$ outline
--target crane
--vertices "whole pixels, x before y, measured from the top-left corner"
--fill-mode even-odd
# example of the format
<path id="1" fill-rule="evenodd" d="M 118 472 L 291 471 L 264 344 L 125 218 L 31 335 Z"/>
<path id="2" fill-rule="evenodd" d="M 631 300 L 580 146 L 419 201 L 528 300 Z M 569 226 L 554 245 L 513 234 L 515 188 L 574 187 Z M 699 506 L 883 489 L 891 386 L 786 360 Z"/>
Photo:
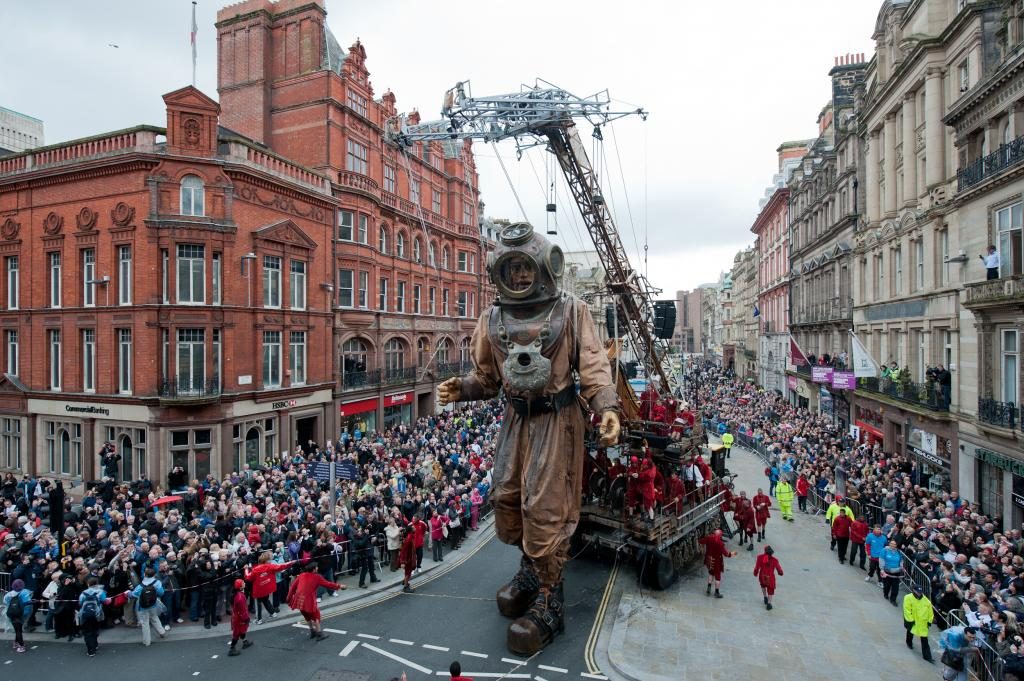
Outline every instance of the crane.
<path id="1" fill-rule="evenodd" d="M 654 299 L 659 290 L 652 286 L 646 277 L 632 268 L 611 214 L 601 193 L 599 180 L 582 143 L 575 123 L 582 120 L 593 126 L 595 138 L 601 139 L 601 128 L 614 120 L 633 115 L 646 119 L 647 113 L 642 108 L 614 111 L 607 90 L 582 98 L 539 79 L 533 86 L 522 86 L 518 93 L 473 98 L 469 81 L 459 82 L 445 94 L 441 121 L 411 124 L 403 114 L 387 120 L 385 132 L 388 139 L 404 148 L 423 141 L 475 139 L 493 143 L 511 138 L 515 140 L 519 154 L 532 147 L 543 146 L 556 157 L 607 275 L 608 289 L 621 307 L 629 339 L 638 359 L 660 379 L 656 390 L 662 397 L 679 394 L 679 386 L 675 375 L 667 365 L 669 345 L 654 332 Z"/>

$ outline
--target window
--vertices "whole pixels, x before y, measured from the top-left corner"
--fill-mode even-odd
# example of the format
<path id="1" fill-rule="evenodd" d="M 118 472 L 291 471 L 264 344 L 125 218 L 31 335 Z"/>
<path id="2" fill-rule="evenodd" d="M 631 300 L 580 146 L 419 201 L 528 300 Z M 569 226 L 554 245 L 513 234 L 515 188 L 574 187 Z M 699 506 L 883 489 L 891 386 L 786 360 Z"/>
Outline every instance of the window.
<path id="1" fill-rule="evenodd" d="M 339 210 L 338 217 L 338 240 L 352 241 L 353 237 L 354 215 L 351 211 Z"/>
<path id="2" fill-rule="evenodd" d="M 441 213 L 442 200 L 441 199 L 441 192 L 436 189 L 432 189 L 432 211 L 437 214 Z"/>
<path id="3" fill-rule="evenodd" d="M 49 280 L 50 293 L 49 297 L 50 301 L 50 308 L 61 308 L 61 253 L 55 251 L 49 253 L 49 269 L 50 273 Z"/>
<path id="4" fill-rule="evenodd" d="M 381 311 L 387 311 L 388 285 L 388 279 L 382 277 L 379 281 L 379 287 L 378 294 L 379 298 L 378 309 Z"/>
<path id="5" fill-rule="evenodd" d="M 875 299 L 879 300 L 885 296 L 885 278 L 884 257 L 884 253 L 879 253 L 876 257 L 876 284 L 877 286 Z"/>
<path id="6" fill-rule="evenodd" d="M 366 97 L 350 89 L 347 95 L 348 105 L 351 110 L 363 117 L 366 118 L 368 114 L 368 101 Z"/>
<path id="7" fill-rule="evenodd" d="M 219 394 L 221 387 L 222 366 L 221 339 L 221 329 L 212 329 L 212 356 L 214 373 L 211 383 L 215 391 Z"/>
<path id="8" fill-rule="evenodd" d="M 351 140 L 347 140 L 347 147 L 346 170 L 362 174 L 367 174 L 368 164 L 368 150 L 366 146 Z"/>
<path id="9" fill-rule="evenodd" d="M 450 254 L 449 250 L 447 246 L 442 248 L 442 269 L 446 270 L 450 269 Z"/>
<path id="10" fill-rule="evenodd" d="M 211 292 L 212 304 L 219 305 L 222 303 L 222 259 L 221 253 L 212 253 Z"/>
<path id="11" fill-rule="evenodd" d="M 436 360 L 439 365 L 449 364 L 451 360 L 452 344 L 451 340 L 447 338 L 442 338 L 438 343 L 436 354 Z"/>
<path id="12" fill-rule="evenodd" d="M 344 374 L 361 373 L 366 372 L 368 368 L 368 353 L 367 346 L 360 339 L 350 339 L 343 344 L 342 349 L 342 366 Z"/>
<path id="13" fill-rule="evenodd" d="M 950 281 L 950 271 L 949 260 L 950 256 L 949 243 L 949 232 L 947 228 L 940 232 L 940 243 L 942 263 L 941 270 L 941 285 L 948 285 Z"/>
<path id="14" fill-rule="evenodd" d="M 419 366 L 424 367 L 430 362 L 430 352 L 429 341 L 425 338 L 420 337 L 417 342 L 417 360 Z"/>
<path id="15" fill-rule="evenodd" d="M 895 295 L 902 295 L 902 252 L 901 248 L 896 248 L 894 251 L 894 283 Z"/>
<path id="16" fill-rule="evenodd" d="M 423 142 L 422 147 L 422 159 L 426 164 L 430 164 L 431 160 L 431 150 L 429 142 Z"/>
<path id="17" fill-rule="evenodd" d="M 263 301 L 264 307 L 277 308 L 281 307 L 281 258 L 277 256 L 264 256 L 263 269 Z"/>
<path id="18" fill-rule="evenodd" d="M 970 79 L 969 58 L 968 56 L 958 67 L 958 80 L 960 93 L 966 92 L 970 87 Z"/>
<path id="19" fill-rule="evenodd" d="M 0 422 L 0 442 L 2 442 L 2 447 L 4 467 L 11 469 L 20 469 L 22 465 L 21 456 L 21 418 L 9 418 L 5 417 Z"/>
<path id="20" fill-rule="evenodd" d="M 469 253 L 469 266 L 468 268 L 470 273 L 475 273 L 475 253 Z"/>
<path id="21" fill-rule="evenodd" d="M 467 307 L 468 297 L 466 291 L 459 291 L 457 294 L 457 317 L 466 317 L 468 312 Z"/>
<path id="22" fill-rule="evenodd" d="M 397 282 L 396 303 L 396 311 L 402 313 L 406 312 L 405 307 L 406 282 L 402 281 Z"/>
<path id="23" fill-rule="evenodd" d="M 358 242 L 362 244 L 368 244 L 368 225 L 369 219 L 367 215 L 359 214 L 358 231 Z"/>
<path id="24" fill-rule="evenodd" d="M 915 243 L 916 290 L 921 291 L 924 287 L 925 276 L 924 261 L 925 256 L 923 239 L 918 239 Z"/>
<path id="25" fill-rule="evenodd" d="M 358 301 L 360 309 L 366 309 L 368 306 L 368 279 L 369 273 L 365 271 L 359 271 L 359 288 L 358 293 L 359 297 Z"/>
<path id="26" fill-rule="evenodd" d="M 472 204 L 468 202 L 464 202 L 463 209 L 463 223 L 467 225 L 473 225 L 473 214 L 474 213 Z"/>
<path id="27" fill-rule="evenodd" d="M 169 302 L 169 286 L 168 282 L 169 276 L 169 252 L 165 249 L 161 249 L 161 270 L 162 302 L 166 304 Z"/>
<path id="28" fill-rule="evenodd" d="M 384 188 L 386 192 L 396 193 L 396 172 L 394 167 L 384 163 L 383 170 Z"/>
<path id="29" fill-rule="evenodd" d="M 441 315 L 446 317 L 449 316 L 449 289 L 442 289 L 442 310 Z"/>
<path id="30" fill-rule="evenodd" d="M 82 332 L 82 386 L 84 392 L 95 392 L 96 388 L 96 338 L 94 329 L 84 329 Z"/>
<path id="31" fill-rule="evenodd" d="M 118 301 L 119 305 L 130 305 L 132 294 L 132 255 L 130 246 L 118 246 Z"/>
<path id="32" fill-rule="evenodd" d="M 179 304 L 203 304 L 205 300 L 205 273 L 204 246 L 195 244 L 178 244 L 177 249 L 177 298 Z"/>
<path id="33" fill-rule="evenodd" d="M 428 246 L 428 264 L 432 267 L 436 267 L 436 249 L 434 244 L 430 243 Z"/>
<path id="34" fill-rule="evenodd" d="M 95 305 L 95 277 L 96 269 L 94 249 L 84 249 L 81 251 L 82 271 L 82 302 L 84 307 L 91 307 Z"/>
<path id="35" fill-rule="evenodd" d="M 1001 361 L 1000 366 L 1001 370 L 1002 402 L 1006 403 L 1019 404 L 1018 384 L 1019 376 L 1019 359 L 1018 332 L 1014 329 L 1002 329 L 1001 334 Z"/>
<path id="36" fill-rule="evenodd" d="M 396 232 L 396 238 L 395 255 L 400 258 L 405 258 L 405 237 L 404 233 L 399 231 L 400 232 Z"/>
<path id="37" fill-rule="evenodd" d="M 177 329 L 177 394 L 202 394 L 205 389 L 205 334 L 204 329 Z"/>
<path id="38" fill-rule="evenodd" d="M 47 454 L 50 472 L 65 475 L 80 475 L 82 463 L 82 427 L 81 423 L 45 421 L 45 426 Z"/>
<path id="39" fill-rule="evenodd" d="M 6 366 L 8 373 L 14 376 L 18 376 L 19 366 L 19 355 L 18 334 L 18 330 L 9 330 L 5 332 L 6 338 L 7 360 Z"/>
<path id="40" fill-rule="evenodd" d="M 1000 277 L 1007 277 L 1021 274 L 1024 270 L 1024 244 L 1022 244 L 1022 222 L 1024 211 L 1024 203 L 1015 203 L 996 212 L 996 225 L 998 233 L 998 251 L 1001 262 Z"/>
<path id="41" fill-rule="evenodd" d="M 387 229 L 382 225 L 379 230 L 379 250 L 381 254 L 387 254 L 387 248 L 388 234 Z"/>
<path id="42" fill-rule="evenodd" d="M 192 175 L 187 175 L 182 178 L 181 185 L 180 201 L 181 215 L 201 217 L 205 215 L 204 208 L 204 186 L 202 181 L 198 176 Z"/>
<path id="43" fill-rule="evenodd" d="M 304 310 L 306 307 L 306 262 L 295 260 L 291 260 L 290 265 L 290 280 L 289 284 L 290 302 L 291 309 L 298 310 Z"/>
<path id="44" fill-rule="evenodd" d="M 385 345 L 385 369 L 387 373 L 393 375 L 403 369 L 405 364 L 405 347 L 403 342 L 397 338 L 391 338 Z"/>
<path id="45" fill-rule="evenodd" d="M 953 363 L 953 349 L 952 332 L 947 330 L 942 332 L 943 346 L 942 364 L 947 370 L 951 370 L 951 366 Z"/>
<path id="46" fill-rule="evenodd" d="M 437 290 L 436 287 L 429 287 L 428 297 L 429 313 L 431 315 L 436 315 L 436 294 Z"/>
<path id="47" fill-rule="evenodd" d="M 409 195 L 410 201 L 412 201 L 414 205 L 419 206 L 420 204 L 420 178 L 413 176 L 410 178 Z"/>
<path id="48" fill-rule="evenodd" d="M 118 392 L 124 394 L 130 394 L 132 389 L 132 333 L 131 329 L 120 329 L 117 331 L 118 337 Z"/>
<path id="49" fill-rule="evenodd" d="M 413 314 L 421 314 L 421 292 L 422 288 L 420 284 L 415 284 L 413 288 Z"/>
<path id="50" fill-rule="evenodd" d="M 460 362 L 464 365 L 468 364 L 471 360 L 471 351 L 470 338 L 465 336 L 460 343 L 459 350 Z"/>
<path id="51" fill-rule="evenodd" d="M 211 473 L 212 434 L 210 429 L 188 430 L 171 431 L 169 448 L 171 458 L 170 463 L 171 467 L 180 466 L 188 473 L 188 478 L 201 480 Z"/>
<path id="52" fill-rule="evenodd" d="M 301 331 L 292 331 L 290 334 L 290 341 L 289 354 L 291 378 L 291 385 L 303 385 L 306 381 L 306 333 Z"/>
<path id="53" fill-rule="evenodd" d="M 343 269 L 338 269 L 338 303 L 339 307 L 353 307 L 353 282 L 354 274 L 353 270 Z"/>
<path id="54" fill-rule="evenodd" d="M 418 263 L 422 263 L 422 245 L 421 241 L 418 237 L 413 240 L 413 260 Z"/>
<path id="55" fill-rule="evenodd" d="M 160 333 L 161 337 L 161 380 L 166 383 L 169 382 L 171 374 L 170 363 L 170 334 L 168 329 L 161 329 Z"/>
<path id="56" fill-rule="evenodd" d="M 458 251 L 457 270 L 460 272 L 468 272 L 468 253 L 464 251 Z"/>
<path id="57" fill-rule="evenodd" d="M 9 256 L 5 258 L 6 263 L 7 283 L 7 309 L 16 311 L 19 307 L 19 263 L 18 256 Z"/>
<path id="58" fill-rule="evenodd" d="M 246 465 L 253 469 L 260 467 L 267 458 L 276 456 L 276 432 L 277 418 L 270 418 L 243 422 L 234 424 L 233 429 L 234 459 L 234 471 L 242 471 Z"/>
<path id="59" fill-rule="evenodd" d="M 62 376 L 61 369 L 61 334 L 60 330 L 52 329 L 48 331 L 49 351 L 49 389 L 55 391 L 61 391 L 61 380 Z"/>
<path id="60" fill-rule="evenodd" d="M 263 338 L 263 388 L 273 388 L 280 387 L 281 383 L 281 331 L 264 331 Z"/>

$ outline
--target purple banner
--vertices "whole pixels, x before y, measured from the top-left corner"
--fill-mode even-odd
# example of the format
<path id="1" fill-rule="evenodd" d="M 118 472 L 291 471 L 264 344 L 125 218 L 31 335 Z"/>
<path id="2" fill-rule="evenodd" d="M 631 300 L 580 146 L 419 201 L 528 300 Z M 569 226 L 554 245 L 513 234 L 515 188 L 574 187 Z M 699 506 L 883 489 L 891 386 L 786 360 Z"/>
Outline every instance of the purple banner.
<path id="1" fill-rule="evenodd" d="M 838 371 L 833 373 L 832 380 L 832 388 L 835 390 L 854 390 L 856 387 L 856 378 L 854 372 Z"/>
<path id="2" fill-rule="evenodd" d="M 833 368 L 829 367 L 812 367 L 812 382 L 817 383 L 831 383 L 834 372 Z"/>
<path id="3" fill-rule="evenodd" d="M 793 376 L 787 376 L 787 382 L 788 388 L 792 390 L 797 390 L 798 384 L 797 378 Z"/>

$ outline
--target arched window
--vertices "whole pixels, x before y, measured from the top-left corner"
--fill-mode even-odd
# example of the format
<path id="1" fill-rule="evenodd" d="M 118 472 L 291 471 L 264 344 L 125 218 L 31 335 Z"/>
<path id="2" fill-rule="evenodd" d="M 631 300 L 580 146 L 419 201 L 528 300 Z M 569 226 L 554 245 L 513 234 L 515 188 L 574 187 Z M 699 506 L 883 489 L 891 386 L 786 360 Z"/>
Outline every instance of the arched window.
<path id="1" fill-rule="evenodd" d="M 430 361 L 430 348 L 429 339 L 420 337 L 417 342 L 417 362 L 418 366 L 423 367 Z"/>
<path id="2" fill-rule="evenodd" d="M 418 237 L 414 239 L 413 246 L 413 260 L 418 263 L 422 263 L 422 245 L 421 241 Z"/>
<path id="3" fill-rule="evenodd" d="M 379 230 L 379 250 L 381 254 L 387 254 L 388 250 L 388 232 L 385 226 L 382 225 Z"/>
<path id="4" fill-rule="evenodd" d="M 181 179 L 180 200 L 180 214 L 187 216 L 204 216 L 204 186 L 202 180 L 198 176 L 192 175 L 186 175 Z"/>
<path id="5" fill-rule="evenodd" d="M 446 270 L 450 269 L 450 254 L 449 249 L 446 245 L 442 250 L 442 269 Z"/>
<path id="6" fill-rule="evenodd" d="M 404 258 L 405 256 L 405 236 L 403 232 L 399 231 L 400 232 L 396 232 L 396 241 L 395 254 L 397 257 Z"/>
<path id="7" fill-rule="evenodd" d="M 428 249 L 428 264 L 432 267 L 436 267 L 436 248 L 434 243 L 430 243 Z"/>
<path id="8" fill-rule="evenodd" d="M 460 363 L 466 364 L 471 361 L 470 338 L 465 336 L 460 343 L 459 351 L 460 355 Z"/>
<path id="9" fill-rule="evenodd" d="M 246 432 L 244 443 L 244 463 L 253 468 L 259 467 L 261 462 L 261 455 L 260 450 L 263 438 L 259 428 L 253 427 Z"/>
<path id="10" fill-rule="evenodd" d="M 342 349 L 342 366 L 344 374 L 362 372 L 367 371 L 368 365 L 368 352 L 366 344 L 361 339 L 350 339 L 343 344 Z"/>
<path id="11" fill-rule="evenodd" d="M 452 341 L 447 338 L 443 338 L 438 342 L 437 359 L 438 364 L 448 364 L 451 360 Z"/>
<path id="12" fill-rule="evenodd" d="M 387 374 L 391 376 L 403 370 L 405 366 L 406 350 L 404 342 L 400 339 L 396 338 L 391 338 L 385 345 L 385 366 Z"/>

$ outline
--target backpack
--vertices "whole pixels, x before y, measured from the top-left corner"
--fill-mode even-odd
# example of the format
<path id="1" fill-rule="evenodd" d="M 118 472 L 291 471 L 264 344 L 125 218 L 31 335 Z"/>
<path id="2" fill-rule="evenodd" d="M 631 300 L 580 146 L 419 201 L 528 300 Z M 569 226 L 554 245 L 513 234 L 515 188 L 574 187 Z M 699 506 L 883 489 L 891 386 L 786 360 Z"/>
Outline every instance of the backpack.
<path id="1" fill-rule="evenodd" d="M 156 605 L 158 597 L 155 582 L 152 582 L 148 584 L 144 584 L 140 595 L 139 602 L 140 608 L 146 609 L 154 607 Z"/>
<path id="2" fill-rule="evenodd" d="M 79 617 L 81 622 L 90 621 L 97 621 L 103 619 L 103 611 L 97 595 L 94 593 L 86 593 L 79 612 Z"/>
<path id="3" fill-rule="evenodd" d="M 8 618 L 13 622 L 23 620 L 25 610 L 24 605 L 19 593 L 15 592 L 7 606 L 6 612 Z"/>

